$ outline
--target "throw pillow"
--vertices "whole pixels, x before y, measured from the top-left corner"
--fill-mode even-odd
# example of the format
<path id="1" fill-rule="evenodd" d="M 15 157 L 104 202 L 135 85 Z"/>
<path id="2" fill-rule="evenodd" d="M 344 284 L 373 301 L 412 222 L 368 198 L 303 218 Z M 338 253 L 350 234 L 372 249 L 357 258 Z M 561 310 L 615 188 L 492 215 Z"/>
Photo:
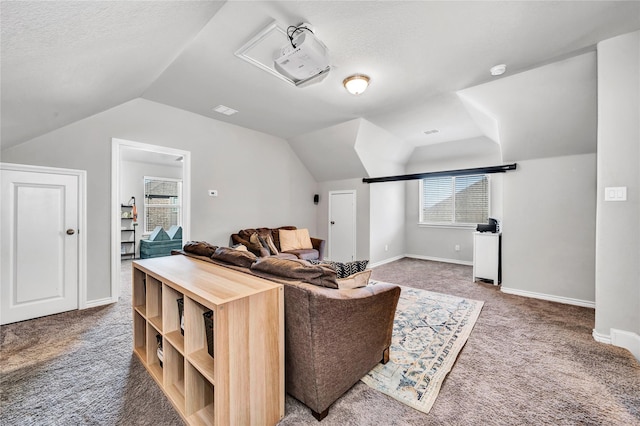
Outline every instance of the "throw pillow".
<path id="1" fill-rule="evenodd" d="M 269 257 L 260 259 L 251 265 L 250 269 L 286 278 L 293 279 L 319 286 L 337 289 L 338 285 L 336 279 L 335 271 L 325 265 L 310 265 L 307 261 L 299 259 L 286 259 L 274 257 Z"/>
<path id="2" fill-rule="evenodd" d="M 230 247 L 232 248 L 239 251 L 248 251 L 247 247 L 245 245 L 241 244 L 237 244 Z"/>
<path id="3" fill-rule="evenodd" d="M 294 250 L 303 249 L 312 249 L 313 247 L 309 234 L 308 229 L 302 229 L 290 230 L 280 229 L 279 231 L 280 247 L 283 252 Z"/>
<path id="4" fill-rule="evenodd" d="M 366 270 L 354 274 L 346 278 L 337 279 L 338 287 L 340 289 L 355 289 L 353 288 L 367 287 L 371 273 L 371 270 Z"/>
<path id="5" fill-rule="evenodd" d="M 270 233 L 266 235 L 264 239 L 267 246 L 272 256 L 273 255 L 278 255 L 279 253 L 278 249 L 277 249 L 271 234 Z"/>
<path id="6" fill-rule="evenodd" d="M 255 231 L 249 238 L 249 244 L 247 247 L 251 252 L 260 257 L 269 256 L 269 251 L 264 248 L 261 243 L 258 235 Z"/>
<path id="7" fill-rule="evenodd" d="M 339 279 L 348 277 L 356 273 L 361 272 L 365 270 L 368 264 L 368 260 L 354 261 L 344 263 L 340 262 L 336 262 L 327 260 L 310 260 L 310 263 L 315 264 L 325 264 L 331 267 L 336 270 L 337 278 Z"/>
<path id="8" fill-rule="evenodd" d="M 218 247 L 203 241 L 189 241 L 184 245 L 183 250 L 186 252 L 202 256 L 210 257 Z"/>
<path id="9" fill-rule="evenodd" d="M 249 268 L 255 262 L 257 258 L 254 254 L 247 251 L 241 251 L 237 250 L 227 247 L 218 247 L 210 258 L 218 260 L 238 266 Z"/>

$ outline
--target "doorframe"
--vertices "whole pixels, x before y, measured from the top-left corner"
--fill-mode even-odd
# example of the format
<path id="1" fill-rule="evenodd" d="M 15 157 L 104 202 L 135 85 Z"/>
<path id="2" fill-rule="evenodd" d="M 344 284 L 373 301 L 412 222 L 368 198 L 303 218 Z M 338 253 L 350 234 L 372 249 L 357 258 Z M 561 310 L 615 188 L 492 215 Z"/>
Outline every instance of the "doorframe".
<path id="1" fill-rule="evenodd" d="M 87 297 L 87 231 L 86 178 L 87 174 L 86 170 L 71 169 L 8 163 L 0 163 L 0 169 L 4 170 L 37 173 L 48 173 L 75 176 L 78 182 L 78 276 L 78 310 L 88 308 Z"/>
<path id="2" fill-rule="evenodd" d="M 182 231 L 183 241 L 189 241 L 191 212 L 191 203 L 190 198 L 191 190 L 190 151 L 183 150 L 121 139 L 112 138 L 111 199 L 111 292 L 110 297 L 112 302 L 117 302 L 120 292 L 121 267 L 120 244 L 121 240 L 120 223 L 120 203 L 121 153 L 123 148 L 127 148 L 183 157 L 182 174 Z"/>
<path id="3" fill-rule="evenodd" d="M 331 260 L 332 235 L 331 218 L 331 206 L 332 195 L 341 194 L 351 194 L 353 202 L 352 220 L 353 226 L 352 244 L 353 250 L 352 255 L 355 260 L 357 257 L 357 211 L 357 203 L 356 190 L 337 190 L 333 191 L 328 191 L 328 218 L 327 222 L 328 232 L 328 254 L 327 258 Z"/>

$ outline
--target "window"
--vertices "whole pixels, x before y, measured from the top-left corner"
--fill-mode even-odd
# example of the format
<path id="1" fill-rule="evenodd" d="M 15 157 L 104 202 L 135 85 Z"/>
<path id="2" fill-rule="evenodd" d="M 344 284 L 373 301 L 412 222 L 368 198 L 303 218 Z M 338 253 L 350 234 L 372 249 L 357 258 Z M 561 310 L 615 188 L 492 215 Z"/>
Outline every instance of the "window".
<path id="1" fill-rule="evenodd" d="M 144 177 L 144 225 L 146 233 L 151 233 L 158 225 L 167 230 L 173 225 L 182 226 L 182 181 L 176 179 L 149 177 Z"/>
<path id="2" fill-rule="evenodd" d="M 421 199 L 420 222 L 425 224 L 448 225 L 465 225 L 483 223 L 487 223 L 489 214 L 489 184 L 487 175 L 471 175 L 473 176 L 435 177 L 422 179 L 421 192 Z"/>

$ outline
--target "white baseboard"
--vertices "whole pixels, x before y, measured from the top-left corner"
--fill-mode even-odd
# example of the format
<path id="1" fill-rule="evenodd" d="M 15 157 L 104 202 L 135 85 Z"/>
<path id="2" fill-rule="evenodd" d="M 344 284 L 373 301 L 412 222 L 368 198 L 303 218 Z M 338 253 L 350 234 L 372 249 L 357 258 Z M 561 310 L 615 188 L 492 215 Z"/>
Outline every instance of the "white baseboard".
<path id="1" fill-rule="evenodd" d="M 85 304 L 81 309 L 86 309 L 109 304 L 117 302 L 117 300 L 118 299 L 114 300 L 110 297 L 106 297 L 108 298 L 99 299 L 88 301 Z"/>
<path id="2" fill-rule="evenodd" d="M 595 340 L 601 343 L 609 344 L 627 349 L 640 363 L 640 335 L 632 332 L 612 328 L 608 336 L 598 332 L 594 328 L 592 334 Z"/>
<path id="3" fill-rule="evenodd" d="M 606 335 L 598 332 L 594 329 L 592 333 L 593 338 L 598 342 L 606 344 L 611 344 L 611 339 L 610 335 Z"/>
<path id="4" fill-rule="evenodd" d="M 560 303 L 584 307 L 591 308 L 595 309 L 595 302 L 584 300 L 571 298 L 560 296 L 552 295 L 541 293 L 533 292 L 501 286 L 501 290 L 503 293 L 527 297 L 550 301 Z"/>
<path id="5" fill-rule="evenodd" d="M 454 259 L 450 259 L 434 257 L 421 255 L 411 254 L 406 254 L 405 257 L 424 260 L 428 260 L 432 261 L 448 263 L 464 265 L 469 266 L 473 266 L 473 261 L 467 261 Z"/>
<path id="6" fill-rule="evenodd" d="M 367 266 L 370 268 L 374 268 L 403 258 L 406 257 L 404 254 L 400 255 L 380 261 L 373 263 L 371 263 Z"/>
<path id="7" fill-rule="evenodd" d="M 620 347 L 625 348 L 630 351 L 640 363 L 640 336 L 635 333 L 623 330 L 611 329 L 611 344 Z"/>

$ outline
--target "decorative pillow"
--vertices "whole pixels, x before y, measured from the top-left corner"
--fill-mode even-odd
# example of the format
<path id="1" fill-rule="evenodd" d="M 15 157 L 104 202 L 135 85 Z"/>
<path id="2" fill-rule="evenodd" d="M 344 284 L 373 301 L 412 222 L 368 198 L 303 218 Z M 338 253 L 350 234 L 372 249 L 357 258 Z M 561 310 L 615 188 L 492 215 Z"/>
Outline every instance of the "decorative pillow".
<path id="1" fill-rule="evenodd" d="M 277 249 L 273 239 L 271 233 L 269 233 L 263 238 L 265 243 L 271 254 L 272 255 L 278 255 L 279 253 L 278 249 Z"/>
<path id="2" fill-rule="evenodd" d="M 284 252 L 292 250 L 305 249 L 311 249 L 313 248 L 309 234 L 308 229 L 301 229 L 291 230 L 279 229 L 280 250 Z"/>
<path id="3" fill-rule="evenodd" d="M 252 253 L 248 251 L 242 251 L 236 250 L 232 248 L 226 247 L 218 247 L 210 258 L 220 260 L 224 262 L 232 264 L 238 266 L 250 268 L 252 264 L 256 261 L 257 257 Z"/>
<path id="4" fill-rule="evenodd" d="M 218 247 L 203 241 L 189 241 L 184 245 L 183 250 L 190 253 L 203 256 L 210 257 Z"/>
<path id="5" fill-rule="evenodd" d="M 265 256 L 269 256 L 269 251 L 263 247 L 259 239 L 257 232 L 254 232 L 249 239 L 249 245 L 247 246 L 248 250 L 258 256 L 264 257 Z"/>
<path id="6" fill-rule="evenodd" d="M 230 247 L 232 248 L 239 251 L 248 251 L 247 247 L 245 245 L 241 244 L 237 244 Z"/>
<path id="7" fill-rule="evenodd" d="M 320 261 L 318 260 L 310 260 L 309 262 L 313 264 L 325 264 L 331 267 L 336 270 L 337 278 L 339 279 L 348 277 L 356 273 L 361 272 L 365 270 L 368 264 L 368 260 L 354 261 L 344 263 L 325 260 Z"/>
<path id="8" fill-rule="evenodd" d="M 297 259 L 286 259 L 274 257 L 261 258 L 251 265 L 251 269 L 254 270 L 271 274 L 286 278 L 296 279 L 304 282 L 319 286 L 338 289 L 335 271 L 331 268 L 324 265 L 312 265 L 305 260 Z"/>
<path id="9" fill-rule="evenodd" d="M 338 287 L 340 289 L 352 289 L 367 286 L 371 274 L 371 270 L 366 270 L 353 274 L 346 278 L 337 279 Z"/>

